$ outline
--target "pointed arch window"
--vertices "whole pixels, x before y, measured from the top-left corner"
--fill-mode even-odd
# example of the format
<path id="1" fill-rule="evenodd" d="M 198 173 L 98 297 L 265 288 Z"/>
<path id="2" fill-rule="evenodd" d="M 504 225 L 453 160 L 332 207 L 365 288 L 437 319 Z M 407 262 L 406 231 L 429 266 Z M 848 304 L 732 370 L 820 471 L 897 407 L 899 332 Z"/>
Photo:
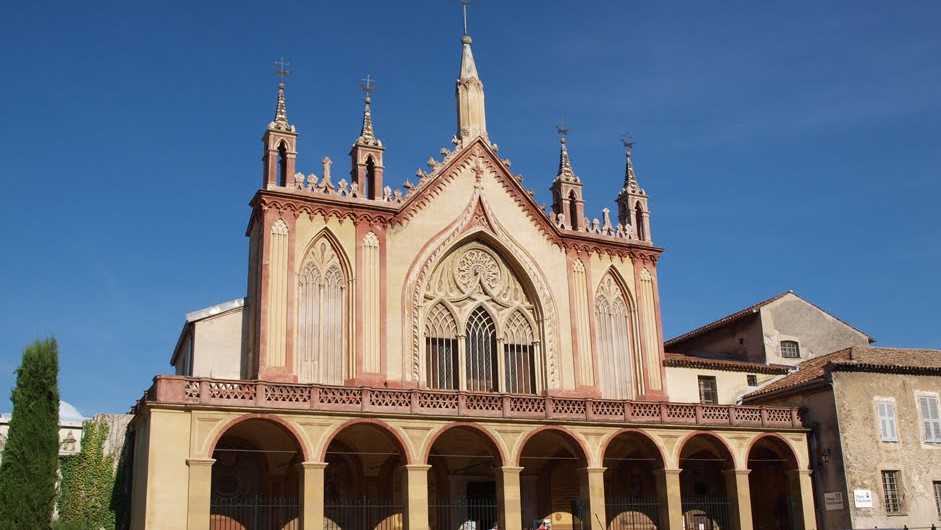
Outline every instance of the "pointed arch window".
<path id="1" fill-rule="evenodd" d="M 520 311 L 515 311 L 505 324 L 504 342 L 505 392 L 520 394 L 535 394 L 535 343 L 533 329 L 529 322 Z"/>
<path id="2" fill-rule="evenodd" d="M 287 151 L 284 142 L 281 142 L 278 147 L 277 154 L 277 186 L 286 186 L 287 180 Z"/>
<path id="3" fill-rule="evenodd" d="M 578 230 L 580 226 L 581 222 L 578 213 L 577 196 L 574 190 L 571 190 L 569 197 L 569 214 L 570 224 L 569 228 L 572 230 Z"/>
<path id="4" fill-rule="evenodd" d="M 348 370 L 347 350 L 348 308 L 348 279 L 338 255 L 326 238 L 321 238 L 310 249 L 305 257 L 298 274 L 297 322 L 297 373 L 300 383 L 344 384 Z"/>
<path id="5" fill-rule="evenodd" d="M 458 350 L 457 327 L 454 317 L 448 309 L 441 303 L 437 303 L 429 312 L 425 324 L 426 356 L 427 381 L 430 388 L 439 389 L 457 389 L 459 372 L 458 367 Z"/>
<path id="6" fill-rule="evenodd" d="M 603 398 L 620 399 L 629 399 L 635 396 L 635 380 L 633 336 L 633 316 L 623 291 L 609 272 L 603 279 L 595 298 L 595 320 L 601 390 Z"/>
<path id="7" fill-rule="evenodd" d="M 502 255 L 481 240 L 472 240 L 458 247 L 439 261 L 429 278 L 423 294 L 425 302 L 421 315 L 423 337 L 415 345 L 419 350 L 418 357 L 424 364 L 417 373 L 423 373 L 424 382 L 429 388 L 456 389 L 478 392 L 502 392 L 528 394 L 538 394 L 545 386 L 545 364 L 541 349 L 543 329 L 540 324 L 540 307 L 520 276 L 521 272 L 507 263 Z"/>
<path id="8" fill-rule="evenodd" d="M 375 199 L 377 195 L 377 190 L 374 189 L 376 184 L 375 179 L 376 166 L 372 156 L 369 156 L 366 161 L 365 181 L 362 192 L 363 192 L 365 197 L 369 199 Z"/>
<path id="9" fill-rule="evenodd" d="M 635 222 L 637 238 L 642 241 L 646 240 L 646 236 L 643 218 L 643 212 L 639 201 L 635 206 Z"/>
<path id="10" fill-rule="evenodd" d="M 487 311 L 482 307 L 477 307 L 471 314 L 468 320 L 466 330 L 466 390 L 484 392 L 492 392 L 497 391 L 497 357 L 496 328 L 493 320 Z"/>

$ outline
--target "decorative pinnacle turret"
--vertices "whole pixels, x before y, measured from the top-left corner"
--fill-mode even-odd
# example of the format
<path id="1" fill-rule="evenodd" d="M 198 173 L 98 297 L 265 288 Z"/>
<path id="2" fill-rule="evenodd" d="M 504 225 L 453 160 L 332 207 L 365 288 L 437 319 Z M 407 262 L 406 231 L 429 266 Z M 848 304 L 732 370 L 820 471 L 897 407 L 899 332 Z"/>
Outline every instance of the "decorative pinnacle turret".
<path id="1" fill-rule="evenodd" d="M 485 100 L 482 82 L 479 77 L 471 46 L 472 40 L 467 30 L 467 8 L 470 0 L 462 0 L 464 15 L 464 32 L 461 37 L 462 47 L 461 61 L 459 75 L 456 85 L 457 107 L 457 132 L 456 137 L 462 144 L 476 137 L 488 138 L 486 126 Z"/>
<path id="2" fill-rule="evenodd" d="M 269 123 L 269 129 L 290 132 L 295 132 L 295 127 L 288 122 L 286 107 L 285 88 L 285 78 L 291 73 L 288 69 L 289 63 L 282 58 L 274 62 L 275 67 L 275 74 L 279 79 L 277 99 L 275 115 L 273 121 Z"/>
<path id="3" fill-rule="evenodd" d="M 563 181 L 574 182 L 580 182 L 580 179 L 575 175 L 567 148 L 567 139 L 569 128 L 563 123 L 558 124 L 556 128 L 559 135 L 560 143 L 560 159 L 558 171 L 556 178 Z"/>
<path id="4" fill-rule="evenodd" d="M 622 193 L 626 192 L 631 193 L 643 193 L 643 189 L 639 185 L 634 168 L 632 159 L 634 142 L 633 138 L 628 133 L 621 138 L 623 146 L 624 144 L 626 161 L 624 184 L 622 189 Z"/>
<path id="5" fill-rule="evenodd" d="M 363 121 L 360 135 L 357 139 L 357 143 L 375 146 L 382 146 L 381 142 L 375 135 L 372 121 L 371 110 L 371 96 L 375 89 L 375 82 L 368 73 L 366 77 L 360 81 L 360 87 L 364 94 L 364 108 Z"/>

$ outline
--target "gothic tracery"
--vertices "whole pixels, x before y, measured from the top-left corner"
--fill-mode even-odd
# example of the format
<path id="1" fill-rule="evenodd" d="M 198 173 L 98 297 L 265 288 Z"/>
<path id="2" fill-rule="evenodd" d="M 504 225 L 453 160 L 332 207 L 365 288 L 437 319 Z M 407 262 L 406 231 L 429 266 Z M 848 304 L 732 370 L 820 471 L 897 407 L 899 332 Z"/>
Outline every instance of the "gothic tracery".
<path id="1" fill-rule="evenodd" d="M 425 292 L 424 331 L 424 354 L 426 383 L 432 388 L 461 388 L 474 391 L 498 391 L 529 394 L 538 392 L 542 384 L 539 332 L 535 329 L 537 310 L 516 274 L 499 254 L 481 242 L 473 241 L 461 246 L 446 256 L 435 268 Z"/>
<path id="2" fill-rule="evenodd" d="M 338 254 L 326 237 L 320 236 L 309 249 L 298 272 L 297 335 L 297 373 L 300 382 L 313 382 L 329 384 L 343 384 L 347 371 L 347 339 L 346 335 L 347 319 L 347 276 Z"/>

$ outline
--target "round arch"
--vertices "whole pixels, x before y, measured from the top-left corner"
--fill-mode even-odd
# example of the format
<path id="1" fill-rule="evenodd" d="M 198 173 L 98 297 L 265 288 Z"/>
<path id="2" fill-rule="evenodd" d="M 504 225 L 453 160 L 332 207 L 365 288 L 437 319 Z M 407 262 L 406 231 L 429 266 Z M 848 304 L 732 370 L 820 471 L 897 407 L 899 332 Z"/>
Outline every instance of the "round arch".
<path id="1" fill-rule="evenodd" d="M 513 460 L 517 466 L 521 466 L 521 459 L 528 443 L 538 435 L 548 432 L 554 432 L 562 438 L 573 444 L 580 454 L 582 462 L 587 466 L 596 464 L 592 454 L 588 449 L 587 442 L 575 433 L 562 426 L 549 425 L 536 428 L 524 435 L 517 444 Z"/>
<path id="2" fill-rule="evenodd" d="M 267 422 L 275 424 L 289 433 L 300 449 L 303 458 L 305 462 L 310 461 L 311 451 L 307 439 L 303 436 L 298 428 L 290 422 L 276 415 L 268 414 L 251 413 L 239 416 L 221 424 L 208 439 L 206 447 L 206 455 L 211 456 L 215 450 L 221 438 L 233 428 L 242 423 L 255 420 Z"/>
<path id="3" fill-rule="evenodd" d="M 748 475 L 752 522 L 754 530 L 797 530 L 802 512 L 802 494 L 796 474 L 799 468 L 797 456 L 790 445 L 784 438 L 772 433 L 764 433 L 755 437 L 745 450 L 746 465 L 749 471 Z"/>
<path id="4" fill-rule="evenodd" d="M 472 423 L 464 422 L 452 422 L 442 426 L 431 434 L 428 438 L 422 451 L 421 462 L 427 464 L 436 441 L 450 431 L 461 429 L 473 431 L 487 441 L 494 454 L 498 459 L 501 466 L 505 465 L 509 462 L 506 451 L 502 443 L 488 430 L 484 427 Z"/>
<path id="5" fill-rule="evenodd" d="M 662 468 L 667 468 L 668 458 L 669 453 L 658 438 L 640 429 L 632 428 L 623 428 L 608 435 L 602 439 L 599 449 L 599 454 L 603 462 L 604 457 L 612 443 L 624 436 L 628 436 L 638 438 L 655 450 Z"/>
<path id="6" fill-rule="evenodd" d="M 339 436 L 350 428 L 359 425 L 368 425 L 387 435 L 390 441 L 394 443 L 401 453 L 406 465 L 414 463 L 414 452 L 407 438 L 397 429 L 391 425 L 381 420 L 368 418 L 358 418 L 349 420 L 337 426 L 328 434 L 324 437 L 319 450 L 319 454 L 321 461 L 326 461 L 326 456 L 330 446 Z"/>
<path id="7" fill-rule="evenodd" d="M 788 461 L 791 469 L 801 469 L 801 461 L 798 452 L 794 450 L 793 444 L 777 433 L 760 433 L 750 440 L 743 452 L 743 459 L 747 465 L 751 457 L 753 451 L 758 447 L 766 445 L 773 449 L 783 459 Z"/>
<path id="8" fill-rule="evenodd" d="M 673 453 L 674 463 L 679 468 L 679 463 L 682 457 L 683 452 L 694 439 L 703 438 L 711 440 L 719 446 L 724 453 L 722 456 L 727 457 L 728 461 L 732 464 L 732 468 L 741 468 L 741 458 L 737 451 L 721 436 L 711 432 L 705 431 L 692 431 L 681 438 L 676 442 Z"/>

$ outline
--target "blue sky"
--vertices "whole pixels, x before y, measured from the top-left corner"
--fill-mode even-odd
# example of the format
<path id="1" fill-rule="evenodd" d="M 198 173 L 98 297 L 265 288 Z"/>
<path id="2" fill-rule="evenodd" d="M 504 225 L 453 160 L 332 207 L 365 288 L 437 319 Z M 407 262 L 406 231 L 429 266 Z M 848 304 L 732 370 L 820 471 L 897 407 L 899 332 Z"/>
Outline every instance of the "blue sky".
<path id="1" fill-rule="evenodd" d="M 475 54 L 486 89 L 490 135 L 544 203 L 559 155 L 554 126 L 563 117 L 571 128 L 570 147 L 576 171 L 586 184 L 587 210 L 593 217 L 612 205 L 623 176 L 622 132 L 634 133 L 636 167 L 651 198 L 653 236 L 666 251 L 659 267 L 664 325 L 667 338 L 785 289 L 794 290 L 875 336 L 882 345 L 941 347 L 941 230 L 937 215 L 941 183 L 941 5 L 937 2 L 740 2 L 514 1 L 478 0 L 470 11 Z M 298 168 L 319 171 L 319 158 L 329 154 L 341 167 L 358 128 L 361 106 L 357 81 L 368 73 L 377 79 L 374 113 L 377 132 L 386 145 L 386 179 L 398 184 L 446 144 L 454 131 L 454 82 L 458 69 L 461 18 L 457 1 L 365 1 L 353 2 L 62 2 L 19 3 L 0 9 L 0 40 L 4 71 L 0 85 L 0 172 L 4 193 L 0 222 L 3 250 L 0 265 L 0 410 L 9 410 L 8 397 L 23 346 L 35 338 L 54 334 L 60 341 L 62 395 L 85 413 L 126 410 L 158 374 L 169 370 L 168 359 L 186 312 L 245 294 L 247 202 L 259 183 L 260 136 L 272 115 L 276 83 L 270 62 L 282 55 L 294 65 L 288 84 L 288 114 L 300 132 Z"/>

